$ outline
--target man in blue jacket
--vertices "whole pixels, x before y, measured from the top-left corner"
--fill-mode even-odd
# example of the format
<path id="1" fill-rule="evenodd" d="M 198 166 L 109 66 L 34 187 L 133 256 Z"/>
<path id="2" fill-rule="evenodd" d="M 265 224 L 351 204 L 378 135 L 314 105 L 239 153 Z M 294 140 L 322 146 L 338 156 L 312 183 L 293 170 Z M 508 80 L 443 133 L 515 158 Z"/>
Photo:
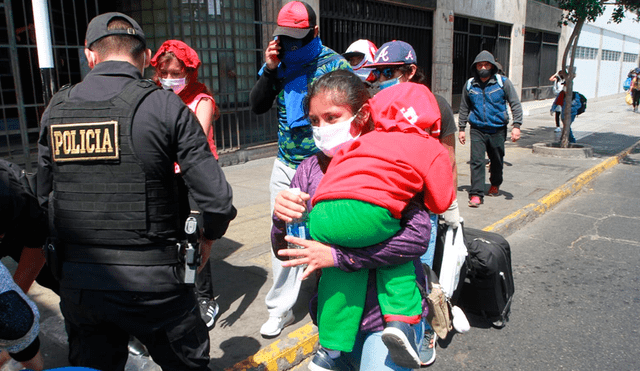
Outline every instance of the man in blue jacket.
<path id="1" fill-rule="evenodd" d="M 482 51 L 476 57 L 471 67 L 472 78 L 468 80 L 463 89 L 461 102 L 459 110 L 459 141 L 463 146 L 466 142 L 466 136 L 465 129 L 468 121 L 470 125 L 470 134 L 471 140 L 470 163 L 471 186 L 469 190 L 469 207 L 478 207 L 483 203 L 485 180 L 485 152 L 489 158 L 490 162 L 489 172 L 491 185 L 488 192 L 488 196 L 497 196 L 503 180 L 503 159 L 505 151 L 505 144 L 509 115 L 507 109 L 507 102 L 510 106 L 513 116 L 513 127 L 511 133 L 511 140 L 515 142 L 520 139 L 520 127 L 522 123 L 522 108 L 516 91 L 508 78 L 498 73 L 498 67 L 493 55 L 487 51 Z"/>

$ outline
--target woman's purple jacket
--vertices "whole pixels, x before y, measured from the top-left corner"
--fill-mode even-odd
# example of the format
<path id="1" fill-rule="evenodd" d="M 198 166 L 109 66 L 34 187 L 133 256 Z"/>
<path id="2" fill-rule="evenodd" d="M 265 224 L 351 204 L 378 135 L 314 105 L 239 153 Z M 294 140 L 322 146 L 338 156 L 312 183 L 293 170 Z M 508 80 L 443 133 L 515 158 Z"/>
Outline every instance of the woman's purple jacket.
<path id="1" fill-rule="evenodd" d="M 350 249 L 332 245 L 332 254 L 337 267 L 343 271 L 350 272 L 362 269 L 374 269 L 381 266 L 402 264 L 412 260 L 416 266 L 416 276 L 422 287 L 426 287 L 424 275 L 419 258 L 426 252 L 428 246 L 431 226 L 428 213 L 424 208 L 421 201 L 412 201 L 404 212 L 401 222 L 402 228 L 396 235 L 385 241 L 376 245 L 361 249 Z M 290 185 L 291 188 L 299 188 L 313 197 L 318 186 L 331 159 L 321 152 L 303 161 L 298 167 Z M 370 274 L 369 279 L 365 305 L 360 327 L 360 331 L 367 332 L 383 331 L 384 327 L 384 322 L 378 301 L 375 279 L 376 274 Z M 271 233 L 272 244 L 276 257 L 278 250 L 287 248 L 287 243 L 284 239 L 286 232 L 286 223 L 273 215 L 273 225 Z M 423 299 L 423 316 L 427 315 L 428 309 Z M 311 211 L 312 207 L 310 199 L 307 203 L 307 209 Z"/>

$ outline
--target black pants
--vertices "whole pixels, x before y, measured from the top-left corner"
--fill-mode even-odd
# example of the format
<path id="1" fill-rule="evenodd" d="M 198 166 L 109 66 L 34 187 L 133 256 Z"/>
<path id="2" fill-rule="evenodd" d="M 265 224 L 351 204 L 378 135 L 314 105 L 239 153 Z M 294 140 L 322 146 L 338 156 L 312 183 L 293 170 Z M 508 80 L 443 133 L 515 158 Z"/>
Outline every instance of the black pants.
<path id="1" fill-rule="evenodd" d="M 637 107 L 639 103 L 640 97 L 640 90 L 632 90 L 632 97 L 633 107 Z"/>
<path id="2" fill-rule="evenodd" d="M 476 195 L 483 199 L 485 184 L 485 152 L 490 160 L 490 184 L 496 186 L 500 186 L 503 181 L 503 160 L 505 152 L 506 128 L 499 129 L 496 133 L 485 133 L 471 126 L 470 131 L 471 146 L 470 161 L 471 187 L 468 193 L 470 197 Z"/>
<path id="3" fill-rule="evenodd" d="M 214 295 L 212 285 L 211 268 L 211 264 L 208 260 L 201 272 L 197 274 L 196 279 L 196 293 L 199 299 L 204 298 L 209 299 L 213 299 Z"/>
<path id="4" fill-rule="evenodd" d="M 127 359 L 129 335 L 135 336 L 147 347 L 152 358 L 164 371 L 201 370 L 208 370 L 210 345 L 207 328 L 200 315 L 193 288 L 185 286 L 182 291 L 166 293 L 155 293 L 60 289 L 61 302 L 60 306 L 65 319 L 65 325 L 69 340 L 69 360 L 72 365 L 95 368 L 103 371 L 124 370 Z"/>

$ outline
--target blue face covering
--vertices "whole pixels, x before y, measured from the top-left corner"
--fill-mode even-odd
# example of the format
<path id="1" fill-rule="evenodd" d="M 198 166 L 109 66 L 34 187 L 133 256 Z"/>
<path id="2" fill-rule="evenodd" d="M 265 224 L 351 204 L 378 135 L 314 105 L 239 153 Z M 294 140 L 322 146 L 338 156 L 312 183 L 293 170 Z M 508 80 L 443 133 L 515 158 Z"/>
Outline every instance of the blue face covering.
<path id="1" fill-rule="evenodd" d="M 307 44 L 297 50 L 286 52 L 282 58 L 277 70 L 277 78 L 283 82 L 284 97 L 287 123 L 290 129 L 301 126 L 310 125 L 303 108 L 303 100 L 307 93 L 308 81 L 307 76 L 317 69 L 317 65 L 312 63 L 321 53 L 323 49 L 322 42 L 319 37 L 315 37 Z M 261 76 L 266 65 L 264 65 L 259 72 Z"/>
<path id="2" fill-rule="evenodd" d="M 384 89 L 395 85 L 400 83 L 399 77 L 392 79 L 381 82 L 378 84 L 379 88 L 379 90 L 383 90 Z"/>

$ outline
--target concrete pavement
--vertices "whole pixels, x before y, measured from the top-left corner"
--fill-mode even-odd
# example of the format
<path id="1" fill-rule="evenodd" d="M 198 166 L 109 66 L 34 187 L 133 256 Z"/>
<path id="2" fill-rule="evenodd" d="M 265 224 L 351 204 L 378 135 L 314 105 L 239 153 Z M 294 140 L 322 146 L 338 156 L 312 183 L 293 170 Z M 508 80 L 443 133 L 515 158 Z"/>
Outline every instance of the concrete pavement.
<path id="1" fill-rule="evenodd" d="M 234 202 L 239 212 L 224 238 L 215 244 L 212 259 L 214 286 L 221 311 L 215 328 L 211 332 L 211 370 L 285 370 L 302 361 L 312 353 L 317 341 L 317 331 L 310 323 L 307 306 L 308 299 L 313 289 L 311 281 L 304 281 L 300 298 L 294 309 L 296 321 L 275 339 L 263 339 L 259 333 L 259 328 L 268 317 L 264 302 L 265 296 L 271 285 L 269 229 L 270 225 L 268 184 L 274 157 L 267 157 L 232 166 L 225 166 L 224 171 L 234 190 Z M 469 183 L 469 144 L 457 147 L 457 155 L 459 180 L 458 196 L 461 214 L 467 226 L 491 229 L 508 236 L 587 184 L 605 169 L 616 164 L 621 159 L 617 155 L 625 152 L 640 140 L 640 116 L 632 112 L 624 102 L 624 95 L 589 101 L 587 111 L 576 119 L 573 129 L 579 143 L 591 145 L 595 155 L 589 159 L 548 157 L 532 154 L 531 147 L 535 143 L 555 140 L 554 119 L 549 115 L 550 101 L 527 102 L 523 104 L 526 115 L 522 129 L 522 139 L 516 143 L 508 142 L 505 159 L 504 181 L 498 197 L 486 197 L 483 205 L 475 210 L 466 206 Z M 56 296 L 48 290 L 36 285 L 30 293 L 42 310 L 42 349 L 49 368 L 66 366 L 67 344 Z M 148 360 L 133 357 L 127 368 L 133 370 L 160 369 Z M 235 163 L 229 156 L 221 162 Z"/>
<path id="2" fill-rule="evenodd" d="M 485 326 L 478 317 L 470 318 L 473 328 L 466 334 L 453 334 L 439 344 L 436 361 L 428 371 L 487 370 L 499 371 L 580 370 L 614 371 L 640 369 L 638 353 L 640 297 L 638 293 L 638 274 L 640 267 L 640 229 L 640 146 L 636 148 L 616 166 L 603 171 L 597 178 L 540 218 L 509 235 L 515 286 L 510 322 L 501 330 Z"/>

